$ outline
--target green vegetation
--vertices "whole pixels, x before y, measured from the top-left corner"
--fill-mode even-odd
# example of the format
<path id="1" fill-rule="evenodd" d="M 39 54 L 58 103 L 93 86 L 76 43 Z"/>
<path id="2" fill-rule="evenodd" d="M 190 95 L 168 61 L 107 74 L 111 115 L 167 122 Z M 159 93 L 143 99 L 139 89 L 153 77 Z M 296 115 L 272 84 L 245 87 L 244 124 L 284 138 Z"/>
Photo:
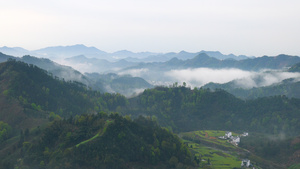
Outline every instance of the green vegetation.
<path id="1" fill-rule="evenodd" d="M 131 96 L 137 92 L 137 90 L 142 90 L 148 88 L 152 88 L 153 86 L 143 79 L 139 77 L 133 77 L 129 75 L 119 75 L 112 73 L 105 74 L 91 73 L 85 73 L 86 76 L 96 82 L 94 83 L 99 86 L 109 86 L 110 90 L 112 90 L 117 93 L 119 93 L 126 96 Z"/>
<path id="2" fill-rule="evenodd" d="M 297 158 L 300 147 L 298 135 L 300 131 L 300 100 L 283 96 L 265 97 L 247 101 L 239 99 L 223 90 L 212 91 L 208 89 L 198 88 L 192 89 L 176 84 L 169 87 L 158 87 L 146 90 L 139 96 L 128 99 L 119 94 L 110 94 L 93 91 L 81 83 L 61 80 L 53 76 L 44 70 L 32 65 L 12 60 L 0 65 L 0 168 L 126 168 L 191 168 L 195 167 L 216 168 L 237 167 L 240 155 L 251 160 L 264 168 L 286 168 L 299 163 Z M 223 130 L 233 131 L 237 133 L 245 131 L 263 133 L 247 137 L 247 139 L 241 139 L 240 148 L 234 146 L 223 140 L 214 139 L 225 134 Z M 172 131 L 179 134 L 185 141 L 180 140 Z M 187 143 L 191 151 L 187 147 L 183 142 Z M 191 132 L 197 130 L 202 131 Z"/>
<path id="3" fill-rule="evenodd" d="M 188 146 L 195 157 L 195 159 L 198 159 L 200 168 L 207 166 L 209 166 L 212 168 L 231 168 L 240 167 L 241 161 L 237 154 L 238 152 L 240 153 L 244 151 L 233 145 L 226 140 L 217 139 L 219 137 L 225 135 L 225 131 L 203 130 L 205 131 L 196 131 L 192 132 L 180 133 L 180 135 L 184 140 L 184 141 Z M 237 135 L 235 132 L 233 135 Z"/>
<path id="4" fill-rule="evenodd" d="M 238 158 L 234 156 L 223 151 L 214 149 L 200 144 L 189 141 L 185 141 L 188 145 L 193 153 L 194 153 L 196 158 L 200 160 L 201 158 L 201 162 L 199 163 L 199 167 L 201 168 L 208 165 L 209 166 L 211 166 L 211 168 L 226 168 L 231 169 L 235 167 L 239 168 L 241 164 L 241 160 Z"/>
<path id="5" fill-rule="evenodd" d="M 18 164 L 18 168 L 37 168 L 42 164 L 44 168 L 128 168 L 138 166 L 142 168 L 151 166 L 160 168 L 181 166 L 182 168 L 191 167 L 193 164 L 191 160 L 192 157 L 186 145 L 181 142 L 178 137 L 167 131 L 161 128 L 154 122 L 148 119 L 141 117 L 133 121 L 124 118 L 117 114 L 106 115 L 100 114 L 95 115 L 82 115 L 77 118 L 72 118 L 65 120 L 58 120 L 53 122 L 50 126 L 45 129 L 43 133 L 35 139 L 29 142 L 23 142 L 21 150 L 24 152 L 19 155 L 19 160 L 22 160 Z M 171 159 L 177 159 L 170 164 Z"/>
<path id="6" fill-rule="evenodd" d="M 191 132 L 181 133 L 180 134 L 184 139 L 192 141 L 199 143 L 205 144 L 205 145 L 217 147 L 226 150 L 235 150 L 239 148 L 235 146 L 224 139 L 217 138 L 225 135 L 225 131 L 213 130 L 204 130 L 202 131 L 195 131 Z M 232 133 L 233 136 L 238 136 L 238 134 L 236 133 Z"/>
<path id="7" fill-rule="evenodd" d="M 65 118 L 78 115 L 84 113 L 91 113 L 103 111 L 109 112 L 114 111 L 119 107 L 127 105 L 127 99 L 119 94 L 111 94 L 107 93 L 103 94 L 99 92 L 90 90 L 84 85 L 78 82 L 62 81 L 52 76 L 45 71 L 33 65 L 29 65 L 25 63 L 12 60 L 1 64 L 0 65 L 0 84 L 2 92 L 2 104 L 10 102 L 6 104 L 12 105 L 15 104 L 15 106 L 8 109 L 8 113 L 2 112 L 3 116 L 0 116 L 0 120 L 4 120 L 12 126 L 16 126 L 22 120 L 29 118 L 46 118 L 50 113 L 50 119 L 58 118 L 60 117 Z M 12 117 L 5 117 L 4 114 L 8 114 L 9 111 Z M 0 104 L 0 107 L 7 108 L 6 106 Z M 17 108 L 19 110 L 13 110 Z M 23 126 L 19 126 L 20 129 Z"/>
<path id="8" fill-rule="evenodd" d="M 285 166 L 282 167 L 287 168 L 289 164 L 297 163 L 297 159 L 298 153 L 297 153 L 300 149 L 300 138 L 298 137 L 292 138 L 294 137 L 288 137 L 283 134 L 285 133 L 283 133 L 276 135 L 271 135 L 255 133 L 253 133 L 246 139 L 242 140 L 240 144 L 240 146 L 246 149 L 251 150 L 252 153 L 264 158 L 264 159 L 272 161 L 278 164 L 283 165 Z"/>
<path id="9" fill-rule="evenodd" d="M 250 89 L 237 88 L 234 81 L 223 84 L 210 83 L 204 86 L 204 88 L 209 88 L 213 90 L 217 89 L 221 89 L 225 90 L 230 93 L 239 98 L 246 99 L 256 99 L 260 97 L 267 97 L 271 96 L 282 95 L 286 96 L 290 98 L 296 98 L 300 99 L 300 82 L 295 79 L 291 78 L 292 79 L 286 79 L 279 83 L 270 86 L 260 87 L 254 87 Z"/>
<path id="10" fill-rule="evenodd" d="M 5 123 L 2 121 L 0 121 L 0 143 L 6 140 L 11 137 L 12 133 L 12 129 L 11 126 L 6 123 Z"/>
<path id="11" fill-rule="evenodd" d="M 300 62 L 298 62 L 298 63 L 294 65 L 290 68 L 289 69 L 288 71 L 291 72 L 300 72 Z"/>
<path id="12" fill-rule="evenodd" d="M 107 120 L 105 123 L 104 127 L 102 127 L 104 128 L 99 131 L 101 132 L 99 132 L 93 137 L 78 144 L 75 146 L 77 147 L 83 144 L 85 144 L 95 139 L 100 136 L 101 136 L 105 133 L 107 128 L 109 124 L 113 123 L 113 121 L 111 120 Z"/>
<path id="13" fill-rule="evenodd" d="M 287 169 L 296 169 L 300 168 L 300 164 L 295 164 L 291 166 Z"/>
<path id="14" fill-rule="evenodd" d="M 121 110 L 125 114 L 130 114 L 137 117 L 140 113 L 157 117 L 159 124 L 172 130 L 175 132 L 181 132 L 199 130 L 225 130 L 236 131 L 236 130 L 276 134 L 283 132 L 287 135 L 297 135 L 300 131 L 300 124 L 297 119 L 300 119 L 300 99 L 290 99 L 284 96 L 277 96 L 261 98 L 245 101 L 237 98 L 223 90 L 210 91 L 209 89 L 198 88 L 192 89 L 174 84 L 174 86 L 170 88 L 164 87 L 157 87 L 153 89 L 147 89 L 140 95 L 129 100 L 130 103 L 127 109 Z"/>

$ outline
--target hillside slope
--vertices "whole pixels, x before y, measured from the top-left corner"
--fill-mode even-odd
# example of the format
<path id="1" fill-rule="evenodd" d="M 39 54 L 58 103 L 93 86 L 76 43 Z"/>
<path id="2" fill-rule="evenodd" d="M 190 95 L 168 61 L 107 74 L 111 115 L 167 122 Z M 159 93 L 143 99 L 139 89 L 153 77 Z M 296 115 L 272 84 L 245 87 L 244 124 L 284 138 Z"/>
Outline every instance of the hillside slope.
<path id="1" fill-rule="evenodd" d="M 193 168 L 192 157 L 186 145 L 181 142 L 178 137 L 159 127 L 152 121 L 141 117 L 133 121 L 122 117 L 117 114 L 112 114 L 109 116 L 104 113 L 94 115 L 82 115 L 77 118 L 65 120 L 56 121 L 48 127 L 38 136 L 30 142 L 24 142 L 22 149 L 25 153 L 20 153 L 18 161 L 16 164 L 20 169 L 33 168 L 44 168 L 48 169 L 55 168 L 107 168 L 111 169 L 124 168 L 171 168 L 179 166 L 181 168 Z"/>
<path id="2" fill-rule="evenodd" d="M 13 60 L 0 64 L 0 84 L 1 94 L 0 92 L 1 105 L 0 105 L 2 116 L 0 116 L 0 120 L 11 123 L 11 125 L 19 125 L 18 120 L 33 116 L 34 117 L 39 117 L 43 118 L 48 117 L 50 111 L 62 117 L 67 117 L 90 112 L 98 112 L 102 110 L 113 111 L 119 106 L 125 105 L 126 101 L 125 97 L 115 94 L 102 94 L 98 92 L 87 89 L 85 85 L 77 82 L 67 82 L 56 79 L 50 75 L 44 70 L 41 69 L 36 66 L 17 61 Z"/>
<path id="3" fill-rule="evenodd" d="M 245 101 L 237 98 L 223 90 L 210 91 L 209 89 L 196 89 L 192 90 L 182 86 L 169 88 L 163 87 L 158 87 L 154 89 L 147 89 L 142 94 L 135 98 L 130 99 L 130 107 L 126 110 L 122 110 L 126 114 L 133 114 L 131 115 L 143 114 L 156 117 L 161 125 L 171 128 L 177 132 L 199 130 L 209 129 L 218 130 L 242 130 L 275 134 L 282 132 L 288 135 L 300 133 L 298 120 L 300 117 L 300 99 L 290 99 L 284 96 L 274 96 Z"/>

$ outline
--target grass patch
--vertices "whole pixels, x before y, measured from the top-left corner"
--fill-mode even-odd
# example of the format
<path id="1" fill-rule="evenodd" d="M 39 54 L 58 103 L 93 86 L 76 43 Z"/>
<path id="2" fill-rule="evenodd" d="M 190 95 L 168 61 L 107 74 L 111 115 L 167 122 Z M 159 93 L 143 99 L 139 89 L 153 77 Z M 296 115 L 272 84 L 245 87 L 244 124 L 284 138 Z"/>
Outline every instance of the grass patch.
<path id="1" fill-rule="evenodd" d="M 83 144 L 85 144 L 97 138 L 98 137 L 102 136 L 106 131 L 107 127 L 114 122 L 112 121 L 114 120 L 107 120 L 105 123 L 104 127 L 102 128 L 104 129 L 100 129 L 100 130 L 96 135 L 91 138 L 87 140 L 83 141 L 76 145 L 76 147 L 78 147 Z"/>
<path id="2" fill-rule="evenodd" d="M 217 137 L 223 136 L 225 135 L 225 131 L 215 130 L 204 130 L 202 131 L 197 131 L 182 133 L 181 134 L 182 137 L 189 140 L 193 140 L 198 143 L 204 144 L 208 146 L 212 146 L 217 147 L 221 149 L 230 150 L 236 150 L 237 148 L 237 147 L 231 144 L 226 140 L 220 139 Z M 232 132 L 233 136 L 237 136 L 239 134 L 235 133 L 233 133 Z"/>
<path id="3" fill-rule="evenodd" d="M 198 158 L 200 157 L 202 160 L 200 164 L 199 163 L 199 168 L 201 168 L 207 165 L 208 165 L 208 159 L 210 162 L 210 167 L 213 168 L 220 169 L 218 168 L 225 169 L 231 169 L 235 167 L 240 167 L 241 163 L 241 160 L 237 157 L 225 152 L 208 147 L 205 146 L 197 143 L 191 142 L 193 141 L 184 140 L 185 143 L 187 143 L 190 149 L 194 155 Z"/>
<path id="4" fill-rule="evenodd" d="M 295 164 L 289 167 L 288 169 L 299 169 L 300 167 L 300 163 L 296 164 Z"/>
<path id="5" fill-rule="evenodd" d="M 197 131 L 182 133 L 179 134 L 184 140 L 184 141 L 189 147 L 192 153 L 198 158 L 200 157 L 202 160 L 199 165 L 200 169 L 208 164 L 208 159 L 210 162 L 210 167 L 213 168 L 220 169 L 218 168 L 225 169 L 231 169 L 235 167 L 240 168 L 241 163 L 241 159 L 238 157 L 237 152 L 244 152 L 242 149 L 233 145 L 226 140 L 220 139 L 218 137 L 224 136 L 226 131 L 214 130 L 200 130 L 202 131 Z M 232 133 L 233 136 L 237 136 L 237 133 Z"/>

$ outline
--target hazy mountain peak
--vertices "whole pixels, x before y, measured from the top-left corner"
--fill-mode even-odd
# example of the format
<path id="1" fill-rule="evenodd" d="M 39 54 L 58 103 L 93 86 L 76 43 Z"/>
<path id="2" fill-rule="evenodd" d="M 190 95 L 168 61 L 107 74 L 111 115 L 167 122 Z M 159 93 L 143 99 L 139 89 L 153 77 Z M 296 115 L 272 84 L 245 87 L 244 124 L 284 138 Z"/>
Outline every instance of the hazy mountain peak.
<path id="1" fill-rule="evenodd" d="M 210 56 L 208 54 L 204 53 L 200 53 L 193 58 L 194 59 L 200 59 L 201 57 L 201 59 L 205 58 L 209 58 Z"/>
<path id="2" fill-rule="evenodd" d="M 29 53 L 29 51 L 23 48 L 19 47 L 12 47 L 2 46 L 4 47 L 0 47 L 0 52 L 10 55 L 18 56 L 20 57 Z"/>
<path id="3" fill-rule="evenodd" d="M 183 50 L 178 53 L 179 54 L 184 54 L 189 53 Z"/>
<path id="4" fill-rule="evenodd" d="M 76 56 L 71 57 L 74 59 L 89 59 L 84 55 L 78 55 Z"/>

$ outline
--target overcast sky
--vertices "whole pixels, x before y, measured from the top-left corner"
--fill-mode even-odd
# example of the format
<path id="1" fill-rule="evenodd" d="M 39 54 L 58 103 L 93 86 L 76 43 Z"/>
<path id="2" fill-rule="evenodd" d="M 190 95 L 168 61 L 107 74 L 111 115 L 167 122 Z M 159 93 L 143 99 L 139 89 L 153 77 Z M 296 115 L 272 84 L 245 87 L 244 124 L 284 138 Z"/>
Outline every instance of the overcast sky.
<path id="1" fill-rule="evenodd" d="M 125 49 L 137 52 L 147 51 L 158 52 L 182 51 L 195 52 L 202 50 L 209 50 L 220 51 L 225 54 L 232 53 L 238 55 L 242 54 L 258 56 L 267 55 L 277 55 L 281 53 L 300 56 L 300 0 L 294 0 L 170 0 L 0 0 L 0 46 L 14 47 L 18 46 L 33 50 L 49 46 L 83 44 L 96 47 L 101 50 L 112 52 Z"/>

